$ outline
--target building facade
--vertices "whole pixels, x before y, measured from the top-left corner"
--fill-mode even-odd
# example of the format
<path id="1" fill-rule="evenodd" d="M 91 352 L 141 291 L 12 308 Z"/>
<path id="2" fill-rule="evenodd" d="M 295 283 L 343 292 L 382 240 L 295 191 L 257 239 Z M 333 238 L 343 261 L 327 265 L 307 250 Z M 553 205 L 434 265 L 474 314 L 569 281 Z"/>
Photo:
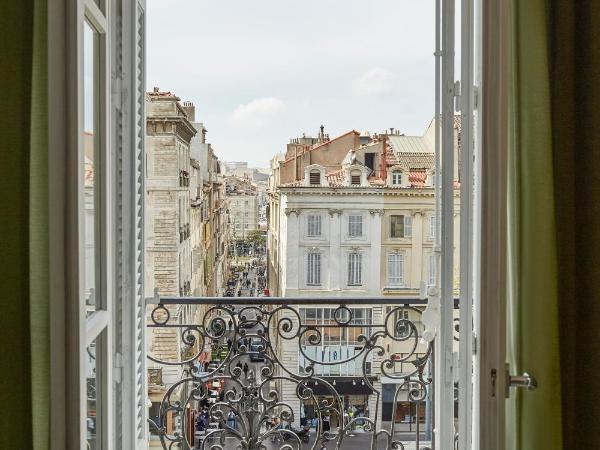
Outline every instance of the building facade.
<path id="1" fill-rule="evenodd" d="M 364 137 L 354 130 L 330 141 L 321 130 L 320 136 L 312 146 L 313 139 L 304 137 L 290 142 L 286 154 L 274 157 L 269 185 L 269 287 L 272 295 L 287 297 L 386 297 L 413 299 L 425 296 L 427 286 L 437 284 L 437 259 L 435 251 L 436 219 L 434 138 L 431 124 L 422 136 L 405 136 L 393 132 Z M 362 364 L 352 359 L 355 352 L 360 352 L 356 333 L 333 334 L 334 328 L 325 334 L 326 323 L 333 324 L 332 312 L 322 306 L 298 311 L 304 320 L 324 327 L 319 345 L 306 347 L 300 356 L 295 346 L 284 341 L 281 355 L 284 364 L 301 369 L 312 359 L 327 361 L 347 361 L 331 372 L 327 365 L 315 365 L 316 373 L 336 382 L 340 394 L 347 395 L 347 404 L 372 414 L 378 408 L 377 416 L 385 421 L 404 419 L 390 417 L 397 381 L 381 374 L 379 360 L 371 354 L 366 364 L 375 390 L 383 393 L 381 402 L 376 406 L 376 396 L 371 392 L 357 392 L 356 382 L 361 374 Z M 354 325 L 365 325 L 364 332 L 369 333 L 368 324 L 382 323 L 393 310 L 397 320 L 408 319 L 421 328 L 419 308 L 394 309 L 385 303 L 377 306 L 357 306 L 352 309 Z M 428 349 L 423 341 L 413 350 L 403 339 L 391 339 L 384 345 L 398 360 L 396 371 L 408 371 L 414 358 L 422 357 Z M 403 408 L 409 404 L 407 390 L 396 398 L 404 403 L 397 408 L 397 416 L 425 415 L 425 405 L 419 413 Z M 285 401 L 300 403 L 292 392 L 288 392 Z M 456 238 L 458 243 L 459 215 L 455 219 Z"/>
<path id="2" fill-rule="evenodd" d="M 206 139 L 206 129 L 202 123 L 195 122 L 195 108 L 192 102 L 181 102 L 176 95 L 156 89 L 146 95 L 146 201 L 145 296 L 216 296 L 222 293 L 228 261 L 228 216 L 218 159 Z M 180 361 L 203 350 L 184 346 L 176 328 L 150 329 L 147 334 L 148 353 L 161 361 Z M 149 415 L 152 420 L 169 387 L 182 378 L 181 365 L 164 366 L 148 361 L 148 396 L 152 404 Z M 171 305 L 167 307 L 170 323 L 199 323 L 206 307 L 193 305 Z M 179 425 L 168 421 L 164 424 L 157 424 L 175 429 Z M 175 395 L 186 396 L 185 391 Z"/>

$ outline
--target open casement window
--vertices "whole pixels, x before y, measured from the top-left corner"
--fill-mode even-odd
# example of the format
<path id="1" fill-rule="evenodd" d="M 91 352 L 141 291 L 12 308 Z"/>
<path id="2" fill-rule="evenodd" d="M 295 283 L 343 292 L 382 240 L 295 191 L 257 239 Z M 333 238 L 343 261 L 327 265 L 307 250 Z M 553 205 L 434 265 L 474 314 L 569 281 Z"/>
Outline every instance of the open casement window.
<path id="1" fill-rule="evenodd" d="M 66 407 L 52 412 L 53 428 L 64 427 L 64 440 L 56 448 L 83 449 L 146 449 L 146 377 L 145 373 L 143 273 L 143 200 L 145 115 L 144 110 L 145 1 L 78 0 L 64 3 L 65 16 L 54 10 L 49 22 L 49 33 L 59 42 L 67 42 L 67 51 L 52 48 L 53 58 L 49 65 L 49 78 L 62 87 L 51 93 L 49 106 L 52 128 L 50 139 L 51 150 L 58 160 L 64 157 L 63 176 L 51 166 L 51 211 L 66 209 L 64 228 L 51 226 L 51 235 L 56 237 L 56 246 L 64 244 L 66 264 L 54 267 L 56 280 L 62 277 L 68 288 L 61 301 L 52 303 L 54 317 L 64 316 L 64 347 L 57 338 L 52 343 L 55 357 L 65 360 L 64 392 L 66 396 Z"/>

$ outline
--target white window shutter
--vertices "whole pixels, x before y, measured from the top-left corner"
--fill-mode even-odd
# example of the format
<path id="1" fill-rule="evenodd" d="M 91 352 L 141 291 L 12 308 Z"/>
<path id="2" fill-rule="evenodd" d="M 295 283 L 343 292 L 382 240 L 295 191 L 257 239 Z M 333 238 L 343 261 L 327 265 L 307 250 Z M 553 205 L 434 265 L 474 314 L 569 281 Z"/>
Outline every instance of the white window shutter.
<path id="1" fill-rule="evenodd" d="M 146 120 L 145 113 L 145 0 L 137 0 L 133 2 L 122 2 L 115 10 L 119 20 L 114 20 L 115 28 L 116 61 L 115 70 L 119 95 L 117 101 L 113 98 L 113 104 L 122 106 L 116 108 L 117 168 L 117 210 L 117 251 L 120 277 L 117 288 L 119 298 L 115 313 L 116 327 L 115 351 L 122 375 L 120 384 L 116 387 L 115 418 L 115 449 L 131 450 L 147 450 L 147 399 L 145 336 L 144 247 L 144 199 L 145 155 L 144 148 Z"/>
<path id="2" fill-rule="evenodd" d="M 412 237 L 412 216 L 408 215 L 404 215 L 404 237 Z"/>

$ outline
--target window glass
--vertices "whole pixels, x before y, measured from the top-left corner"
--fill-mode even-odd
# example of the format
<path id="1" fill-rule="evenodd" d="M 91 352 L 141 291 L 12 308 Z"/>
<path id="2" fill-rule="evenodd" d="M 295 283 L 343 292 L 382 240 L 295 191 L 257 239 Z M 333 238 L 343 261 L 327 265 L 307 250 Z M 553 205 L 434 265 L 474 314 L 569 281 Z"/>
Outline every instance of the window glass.
<path id="1" fill-rule="evenodd" d="M 350 253 L 348 259 L 348 285 L 355 286 L 362 285 L 362 254 L 358 253 Z"/>
<path id="2" fill-rule="evenodd" d="M 395 185 L 400 185 L 402 176 L 401 172 L 395 172 L 393 173 L 392 174 L 392 184 Z"/>
<path id="3" fill-rule="evenodd" d="M 311 237 L 316 237 L 321 236 L 321 215 L 309 215 L 307 219 L 307 235 Z"/>
<path id="4" fill-rule="evenodd" d="M 362 236 L 362 216 L 360 215 L 352 215 L 348 217 L 349 232 L 349 236 L 352 237 L 358 237 Z"/>
<path id="5" fill-rule="evenodd" d="M 388 285 L 403 285 L 404 255 L 397 253 L 393 253 L 388 255 Z"/>
<path id="6" fill-rule="evenodd" d="M 314 252 L 309 252 L 307 260 L 307 285 L 321 285 L 321 254 Z"/>
<path id="7" fill-rule="evenodd" d="M 390 218 L 390 236 L 393 238 L 399 238 L 404 237 L 404 215 L 391 215 Z"/>
<path id="8" fill-rule="evenodd" d="M 99 276 L 100 265 L 98 264 L 99 256 L 98 248 L 99 234 L 99 198 L 98 194 L 99 182 L 98 172 L 99 166 L 99 131 L 98 127 L 99 113 L 99 35 L 88 22 L 84 20 L 83 27 L 83 76 L 84 92 L 83 99 L 84 103 L 83 124 L 83 159 L 82 163 L 83 177 L 83 224 L 82 229 L 84 246 L 82 250 L 83 268 L 83 302 L 86 308 L 86 314 L 89 315 L 100 307 Z"/>

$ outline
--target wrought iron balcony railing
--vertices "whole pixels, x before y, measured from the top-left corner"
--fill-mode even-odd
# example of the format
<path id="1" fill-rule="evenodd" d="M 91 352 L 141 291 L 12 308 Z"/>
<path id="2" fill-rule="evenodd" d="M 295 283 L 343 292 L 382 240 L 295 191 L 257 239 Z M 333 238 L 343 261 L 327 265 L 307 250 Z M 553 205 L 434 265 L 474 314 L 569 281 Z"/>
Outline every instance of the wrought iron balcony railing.
<path id="1" fill-rule="evenodd" d="M 170 383 L 163 374 L 165 387 L 163 400 L 153 403 L 150 421 L 151 432 L 160 439 L 164 449 L 260 449 L 341 448 L 345 446 L 394 449 L 430 449 L 433 423 L 433 344 L 422 339 L 421 315 L 427 304 L 427 300 L 390 298 L 190 298 L 163 297 L 149 300 L 147 327 L 150 360 L 152 366 L 179 368 L 180 377 Z M 168 345 L 175 346 L 172 352 L 164 350 Z"/>

